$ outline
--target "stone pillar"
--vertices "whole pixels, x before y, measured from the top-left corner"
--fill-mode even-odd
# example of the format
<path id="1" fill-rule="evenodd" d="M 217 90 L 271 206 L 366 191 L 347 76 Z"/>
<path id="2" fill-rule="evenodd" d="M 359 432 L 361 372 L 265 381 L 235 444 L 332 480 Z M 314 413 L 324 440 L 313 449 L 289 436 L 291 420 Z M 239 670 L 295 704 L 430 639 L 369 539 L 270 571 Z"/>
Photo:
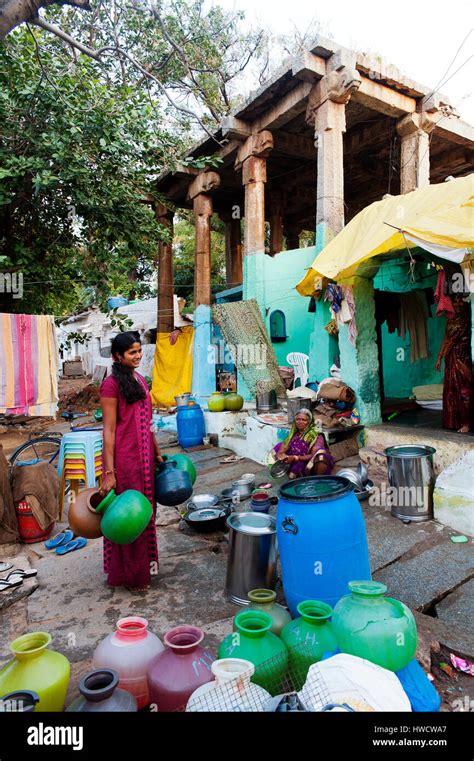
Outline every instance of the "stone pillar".
<path id="1" fill-rule="evenodd" d="M 267 177 L 266 168 L 266 158 L 273 147 L 273 135 L 268 131 L 263 131 L 255 135 L 252 135 L 243 143 L 238 152 L 235 164 L 235 170 L 242 170 L 242 181 L 245 187 L 244 285 L 244 299 L 256 298 L 263 313 L 265 308 L 264 289 L 265 225 L 265 185 Z"/>
<path id="2" fill-rule="evenodd" d="M 211 195 L 212 191 L 219 187 L 220 177 L 214 172 L 204 172 L 195 178 L 189 187 L 188 194 L 188 200 L 192 200 L 195 219 L 195 276 L 194 299 L 195 303 L 192 392 L 199 403 L 204 404 L 216 386 L 215 371 L 215 365 L 208 360 L 214 355 L 211 350 L 212 342 L 211 285 L 211 218 L 213 209 Z"/>
<path id="3" fill-rule="evenodd" d="M 428 186 L 430 182 L 430 140 L 429 136 L 436 123 L 434 115 L 425 112 L 408 114 L 397 123 L 397 131 L 401 139 L 400 162 L 400 193 L 404 194 L 419 188 Z"/>
<path id="4" fill-rule="evenodd" d="M 345 107 L 352 94 L 361 84 L 360 76 L 354 67 L 342 66 L 329 72 L 312 90 L 309 97 L 306 119 L 307 123 L 314 127 L 315 145 L 317 152 L 317 188 L 316 211 L 316 247 L 319 252 L 344 227 L 344 176 L 343 153 L 343 136 L 346 130 Z"/>
<path id="5" fill-rule="evenodd" d="M 158 249 L 158 296 L 157 333 L 169 333 L 173 331 L 174 327 L 174 290 L 173 267 L 172 239 L 173 233 L 173 212 L 166 208 L 164 204 L 158 202 L 155 207 L 156 218 L 159 224 L 167 228 L 170 236 L 168 241 L 159 240 Z"/>
<path id="6" fill-rule="evenodd" d="M 327 65 L 329 73 L 312 88 L 309 97 L 306 118 L 307 123 L 314 128 L 315 146 L 317 153 L 316 224 L 316 236 L 315 245 L 317 255 L 344 226 L 344 187 L 343 136 L 346 129 L 345 108 L 353 92 L 360 87 L 361 80 L 353 61 L 341 62 L 336 56 L 333 64 L 330 58 Z M 333 340 L 321 325 L 321 314 L 322 306 L 317 304 L 314 329 L 310 339 L 310 356 L 309 369 L 311 377 L 321 378 L 321 367 L 318 357 L 323 358 L 322 365 L 334 354 Z"/>
<path id="7" fill-rule="evenodd" d="M 231 213 L 224 213 L 219 216 L 224 221 L 225 227 L 225 241 L 226 263 L 226 284 L 228 288 L 233 288 L 242 283 L 243 278 L 242 255 L 241 228 L 240 218 L 234 218 Z"/>
<path id="8" fill-rule="evenodd" d="M 356 407 L 361 417 L 362 424 L 369 425 L 381 423 L 380 387 L 378 370 L 379 366 L 375 318 L 375 304 L 373 284 L 373 279 L 357 277 L 354 280 L 353 291 L 356 308 L 356 324 L 358 332 L 354 345 L 350 342 L 348 325 L 344 324 L 339 327 L 339 347 L 341 363 L 341 374 L 344 381 L 356 392 Z"/>

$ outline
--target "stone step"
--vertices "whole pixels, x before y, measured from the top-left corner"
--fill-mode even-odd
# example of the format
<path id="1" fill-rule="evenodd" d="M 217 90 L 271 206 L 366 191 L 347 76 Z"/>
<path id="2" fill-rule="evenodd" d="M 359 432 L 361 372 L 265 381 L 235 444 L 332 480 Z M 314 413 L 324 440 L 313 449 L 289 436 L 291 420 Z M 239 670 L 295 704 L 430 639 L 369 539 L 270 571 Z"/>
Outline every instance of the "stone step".
<path id="1" fill-rule="evenodd" d="M 474 580 L 473 578 L 460 586 L 436 605 L 436 611 L 438 619 L 449 625 L 455 623 L 468 629 L 472 629 L 472 623 L 474 607 Z"/>

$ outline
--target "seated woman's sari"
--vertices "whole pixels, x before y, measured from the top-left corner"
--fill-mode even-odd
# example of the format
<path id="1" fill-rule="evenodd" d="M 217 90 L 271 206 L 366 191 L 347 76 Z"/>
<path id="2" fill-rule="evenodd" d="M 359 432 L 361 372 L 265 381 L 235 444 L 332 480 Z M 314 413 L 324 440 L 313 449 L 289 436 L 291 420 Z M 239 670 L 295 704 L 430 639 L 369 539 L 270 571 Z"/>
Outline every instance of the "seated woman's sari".
<path id="1" fill-rule="evenodd" d="M 299 432 L 294 424 L 293 424 L 287 437 L 273 448 L 276 455 L 284 447 L 287 455 L 305 456 L 311 454 L 321 456 L 326 464 L 326 470 L 324 475 L 329 475 L 334 467 L 335 461 L 329 451 L 324 434 L 318 431 L 314 424 L 310 424 L 305 431 Z M 311 470 L 306 470 L 310 462 L 295 462 L 290 464 L 289 474 L 299 477 L 306 475 L 311 475 Z"/>

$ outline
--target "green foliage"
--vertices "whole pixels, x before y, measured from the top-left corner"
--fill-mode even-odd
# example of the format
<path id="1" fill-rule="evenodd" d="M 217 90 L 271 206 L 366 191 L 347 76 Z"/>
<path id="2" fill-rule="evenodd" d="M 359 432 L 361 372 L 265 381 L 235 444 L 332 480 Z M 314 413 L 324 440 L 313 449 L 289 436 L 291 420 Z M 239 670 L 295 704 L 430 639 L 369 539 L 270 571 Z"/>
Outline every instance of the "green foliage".
<path id="1" fill-rule="evenodd" d="M 133 320 L 129 318 L 126 314 L 120 313 L 116 310 L 119 308 L 115 308 L 110 311 L 111 322 L 111 326 L 118 329 L 120 333 L 121 332 L 126 332 L 133 324 Z"/>
<path id="2" fill-rule="evenodd" d="M 72 331 L 67 334 L 67 338 L 60 342 L 59 347 L 60 352 L 67 352 L 72 349 L 73 344 L 85 345 L 92 335 L 87 333 L 81 333 Z"/>
<path id="3" fill-rule="evenodd" d="M 168 237 L 167 229 L 157 223 L 151 202 L 158 200 L 153 183 L 164 168 L 173 167 L 204 126 L 212 130 L 235 103 L 240 88 L 239 77 L 253 56 L 259 56 L 264 35 L 258 31 L 243 35 L 240 30 L 241 13 L 230 14 L 218 7 L 204 8 L 204 0 L 167 0 L 159 4 L 144 1 L 124 4 L 111 0 L 96 0 L 91 14 L 52 4 L 44 16 L 77 41 L 100 52 L 100 62 L 91 59 L 56 36 L 22 24 L 0 44 L 0 265 L 20 270 L 24 278 L 24 298 L 9 301 L 7 310 L 64 315 L 94 301 L 104 309 L 108 295 L 120 293 L 138 298 L 153 295 L 158 241 Z M 178 255 L 177 274 L 180 279 L 180 255 L 186 267 L 186 288 L 192 293 L 194 239 L 188 222 L 183 253 Z M 216 227 L 217 247 L 213 263 L 213 286 L 220 287 L 222 279 L 222 237 Z M 191 168 L 218 168 L 222 162 L 217 156 L 207 155 L 185 160 Z"/>

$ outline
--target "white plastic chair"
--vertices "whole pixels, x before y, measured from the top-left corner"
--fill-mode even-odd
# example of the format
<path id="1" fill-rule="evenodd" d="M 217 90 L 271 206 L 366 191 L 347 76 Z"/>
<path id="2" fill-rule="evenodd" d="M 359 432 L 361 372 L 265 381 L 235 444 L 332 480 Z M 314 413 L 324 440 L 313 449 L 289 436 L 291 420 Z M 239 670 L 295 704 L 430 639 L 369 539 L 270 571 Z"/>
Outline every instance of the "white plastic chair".
<path id="1" fill-rule="evenodd" d="M 300 380 L 301 387 L 305 387 L 308 381 L 309 376 L 308 367 L 309 356 L 303 353 L 297 352 L 293 352 L 288 354 L 286 359 L 287 363 L 294 368 L 294 379 L 293 388 L 295 388 L 298 377 Z"/>

